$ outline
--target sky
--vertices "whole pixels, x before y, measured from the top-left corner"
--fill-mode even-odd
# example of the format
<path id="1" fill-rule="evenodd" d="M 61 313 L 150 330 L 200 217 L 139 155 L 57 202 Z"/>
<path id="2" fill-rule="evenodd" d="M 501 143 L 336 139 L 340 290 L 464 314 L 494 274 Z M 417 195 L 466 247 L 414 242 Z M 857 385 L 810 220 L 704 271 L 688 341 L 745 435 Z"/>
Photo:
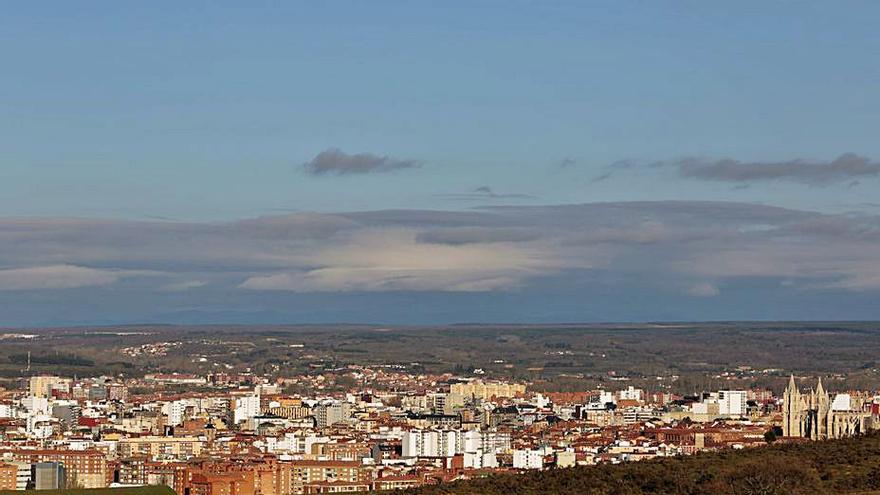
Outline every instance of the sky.
<path id="1" fill-rule="evenodd" d="M 148 323 L 370 323 L 405 324 L 724 320 L 880 320 L 880 141 L 875 138 L 880 107 L 880 41 L 877 2 L 471 1 L 457 2 L 29 2 L 4 9 L 0 28 L 0 326 Z"/>

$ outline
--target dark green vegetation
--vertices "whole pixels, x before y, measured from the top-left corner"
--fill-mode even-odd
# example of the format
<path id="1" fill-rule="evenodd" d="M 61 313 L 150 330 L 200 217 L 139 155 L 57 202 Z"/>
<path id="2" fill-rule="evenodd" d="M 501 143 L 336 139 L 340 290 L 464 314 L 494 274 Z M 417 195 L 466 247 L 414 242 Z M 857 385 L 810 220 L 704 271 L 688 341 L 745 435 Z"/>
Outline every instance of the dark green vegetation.
<path id="1" fill-rule="evenodd" d="M 0 495 L 15 495 L 28 494 L 51 495 L 177 495 L 172 489 L 166 486 L 160 485 L 156 486 L 152 486 L 125 488 L 89 489 L 51 490 L 31 491 L 0 491 Z"/>
<path id="2" fill-rule="evenodd" d="M 76 355 L 69 355 L 61 353 L 50 354 L 40 353 L 31 356 L 24 354 L 10 355 L 9 359 L 12 363 L 20 365 L 26 365 L 29 363 L 32 365 L 57 365 L 73 367 L 92 367 L 96 364 L 93 360 L 84 358 Z"/>
<path id="3" fill-rule="evenodd" d="M 130 376 L 152 372 L 182 372 L 205 373 L 226 369 L 284 376 L 337 370 L 348 365 L 396 365 L 411 372 L 454 372 L 468 374 L 475 368 L 485 369 L 487 377 L 532 380 L 538 389 L 552 391 L 581 390 L 598 386 L 613 387 L 639 385 L 654 389 L 669 386 L 674 391 L 689 392 L 726 387 L 769 387 L 781 389 L 788 373 L 826 377 L 834 390 L 848 388 L 876 389 L 880 348 L 880 323 L 699 323 L 687 324 L 496 326 L 474 326 L 383 328 L 372 326 L 147 326 L 11 330 L 7 332 L 36 334 L 37 338 L 7 338 L 0 341 L 0 377 L 22 377 L 29 350 L 31 354 L 31 371 L 86 375 L 108 374 Z M 164 342 L 173 344 L 158 354 L 122 352 L 126 349 Z M 614 384 L 623 377 L 626 383 Z"/>
<path id="4" fill-rule="evenodd" d="M 643 494 L 690 495 L 795 495 L 869 493 L 880 489 L 880 433 L 865 437 L 821 442 L 779 445 L 736 451 L 728 451 L 615 465 L 573 468 L 521 474 L 507 474 L 398 492 L 410 495 L 523 494 L 639 495 Z"/>

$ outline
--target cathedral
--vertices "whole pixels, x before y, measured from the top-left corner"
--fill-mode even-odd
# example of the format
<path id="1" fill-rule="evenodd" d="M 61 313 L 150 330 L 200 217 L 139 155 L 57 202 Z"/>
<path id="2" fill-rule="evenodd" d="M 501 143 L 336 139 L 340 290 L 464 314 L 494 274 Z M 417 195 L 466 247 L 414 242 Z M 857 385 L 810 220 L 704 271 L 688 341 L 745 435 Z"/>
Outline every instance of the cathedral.
<path id="1" fill-rule="evenodd" d="M 874 428 L 873 416 L 865 396 L 847 394 L 837 394 L 832 401 L 832 396 L 825 392 L 820 378 L 816 389 L 804 395 L 799 391 L 792 376 L 783 397 L 783 436 L 788 437 L 799 437 L 817 440 L 841 438 L 860 434 Z"/>

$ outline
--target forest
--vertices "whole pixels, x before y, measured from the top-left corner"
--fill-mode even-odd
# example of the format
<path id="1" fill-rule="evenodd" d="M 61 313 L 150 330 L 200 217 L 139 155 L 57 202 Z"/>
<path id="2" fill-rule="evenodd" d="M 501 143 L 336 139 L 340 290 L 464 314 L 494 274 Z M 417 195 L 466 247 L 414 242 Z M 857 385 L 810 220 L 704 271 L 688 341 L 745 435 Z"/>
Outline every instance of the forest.
<path id="1" fill-rule="evenodd" d="M 498 474 L 476 479 L 422 487 L 396 493 L 411 495 L 502 495 L 573 494 L 596 495 L 761 495 L 880 494 L 880 432 L 860 437 L 817 442 L 777 443 L 769 446 L 740 450 L 731 450 L 613 465 L 603 465 L 530 472 L 523 474 Z"/>

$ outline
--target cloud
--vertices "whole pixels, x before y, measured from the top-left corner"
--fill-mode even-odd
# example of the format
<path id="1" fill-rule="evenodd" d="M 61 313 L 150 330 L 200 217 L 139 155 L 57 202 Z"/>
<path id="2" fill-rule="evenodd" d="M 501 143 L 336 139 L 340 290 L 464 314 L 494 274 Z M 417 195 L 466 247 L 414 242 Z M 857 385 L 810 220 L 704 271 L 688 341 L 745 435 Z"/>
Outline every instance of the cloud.
<path id="1" fill-rule="evenodd" d="M 631 159 L 620 159 L 604 167 L 604 172 L 594 177 L 590 181 L 590 183 L 596 183 L 608 180 L 616 176 L 620 172 L 636 169 L 645 168 L 657 168 L 661 166 L 663 162 L 652 162 L 647 164 Z"/>
<path id="2" fill-rule="evenodd" d="M 610 226 L 598 227 L 573 238 L 578 241 L 592 243 L 590 244 L 605 243 L 646 244 L 658 243 L 668 238 L 669 234 L 666 226 L 662 223 L 654 221 L 650 221 L 637 225 L 633 225 L 622 228 Z"/>
<path id="3" fill-rule="evenodd" d="M 167 284 L 159 288 L 159 290 L 167 292 L 181 292 L 206 286 L 207 284 L 206 282 L 198 280 L 188 280 Z"/>
<path id="4" fill-rule="evenodd" d="M 695 297 L 713 297 L 718 296 L 720 292 L 719 288 L 715 285 L 707 282 L 703 282 L 691 286 L 687 291 L 688 294 Z"/>
<path id="5" fill-rule="evenodd" d="M 35 267 L 6 269 L 0 270 L 0 290 L 28 290 L 51 289 L 69 289 L 87 287 L 106 286 L 116 282 L 126 274 L 120 271 L 94 269 L 86 267 L 70 265 L 52 265 Z"/>
<path id="6" fill-rule="evenodd" d="M 552 260 L 524 247 L 488 245 L 455 245 L 418 243 L 413 232 L 403 229 L 383 229 L 357 233 L 350 242 L 315 253 L 310 257 L 308 269 L 291 270 L 248 278 L 241 284 L 242 288 L 260 290 L 284 290 L 298 292 L 359 291 L 432 291 L 465 292 L 510 289 L 521 285 L 529 277 L 552 270 Z"/>
<path id="7" fill-rule="evenodd" d="M 875 177 L 880 175 L 880 163 L 872 161 L 868 158 L 851 153 L 845 153 L 833 161 L 827 162 L 811 162 L 799 159 L 780 162 L 745 162 L 729 159 L 710 161 L 694 158 L 683 159 L 675 163 L 681 175 L 685 177 L 703 180 L 742 183 L 762 181 L 792 181 L 817 186 L 824 186 L 841 182 L 858 183 L 855 179 L 865 177 Z"/>
<path id="8" fill-rule="evenodd" d="M 416 238 L 418 242 L 432 244 L 446 244 L 455 245 L 481 243 L 520 242 L 536 240 L 540 237 L 539 233 L 525 228 L 493 228 L 471 227 L 458 227 L 454 228 L 433 229 L 418 233 Z"/>
<path id="9" fill-rule="evenodd" d="M 825 284 L 824 287 L 844 289 L 852 291 L 858 291 L 875 290 L 880 287 L 880 267 L 876 266 L 865 266 L 857 265 L 849 273 L 841 277 L 839 280 Z"/>
<path id="10" fill-rule="evenodd" d="M 476 200 L 520 199 L 535 199 L 535 197 L 527 194 L 517 193 L 501 193 L 495 192 L 490 186 L 483 186 L 477 187 L 470 191 L 463 193 L 444 194 L 439 196 L 445 197 L 446 199 L 471 201 Z"/>
<path id="11" fill-rule="evenodd" d="M 621 160 L 607 166 L 602 173 L 592 179 L 591 183 L 606 181 L 623 172 L 668 169 L 672 169 L 681 177 L 705 181 L 725 182 L 734 184 L 731 190 L 743 190 L 755 183 L 775 181 L 795 182 L 820 187 L 841 183 L 845 183 L 850 188 L 858 187 L 861 183 L 860 179 L 880 176 L 880 162 L 873 162 L 868 158 L 852 153 L 844 153 L 834 160 L 827 162 L 820 162 L 795 159 L 786 161 L 746 162 L 733 159 L 709 159 L 693 157 L 667 161 L 639 162 L 632 160 Z"/>
<path id="12" fill-rule="evenodd" d="M 425 270 L 408 271 L 354 268 L 323 268 L 304 272 L 287 272 L 249 278 L 239 286 L 246 289 L 277 291 L 306 292 L 372 292 L 407 291 L 480 292 L 507 289 L 520 285 L 522 281 L 517 278 L 501 274 L 494 276 L 487 273 L 475 274 L 450 271 L 436 273 Z"/>
<path id="13" fill-rule="evenodd" d="M 307 163 L 303 164 L 303 168 L 309 174 L 317 176 L 326 175 L 350 175 L 388 172 L 396 170 L 419 167 L 421 162 L 409 159 L 397 159 L 387 156 L 382 156 L 369 153 L 348 154 L 336 148 L 330 148 L 320 153 Z"/>
<path id="14" fill-rule="evenodd" d="M 547 205 L 497 205 L 464 210 L 381 210 L 330 214 L 298 213 L 215 223 L 44 218 L 0 218 L 0 272 L 0 288 L 7 290 L 98 287 L 118 284 L 120 290 L 185 291 L 210 281 L 212 291 L 191 290 L 180 297 L 193 298 L 242 289 L 223 296 L 227 300 L 252 291 L 331 292 L 485 292 L 537 287 L 549 280 L 575 284 L 585 280 L 598 287 L 626 279 L 636 285 L 678 294 L 690 290 L 709 296 L 714 291 L 694 281 L 710 281 L 715 288 L 732 286 L 739 280 L 766 280 L 779 290 L 880 291 L 880 214 L 828 214 L 737 202 L 654 201 Z M 782 287 L 781 280 L 790 280 L 794 285 Z"/>
<path id="15" fill-rule="evenodd" d="M 613 177 L 613 172 L 609 171 L 599 175 L 590 180 L 591 183 L 596 183 L 600 182 L 605 181 Z"/>

